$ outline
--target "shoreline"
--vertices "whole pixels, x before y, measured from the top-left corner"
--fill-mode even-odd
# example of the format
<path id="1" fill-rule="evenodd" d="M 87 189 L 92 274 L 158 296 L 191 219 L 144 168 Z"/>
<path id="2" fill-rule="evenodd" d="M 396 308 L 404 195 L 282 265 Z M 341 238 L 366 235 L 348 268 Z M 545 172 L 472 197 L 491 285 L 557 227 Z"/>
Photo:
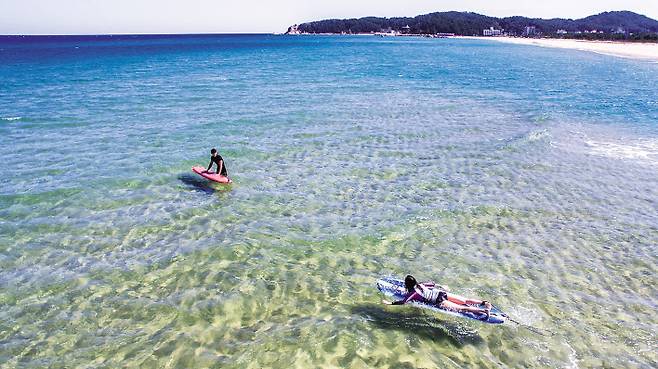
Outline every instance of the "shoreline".
<path id="1" fill-rule="evenodd" d="M 508 37 L 504 36 L 496 37 L 468 36 L 456 36 L 455 38 L 482 40 L 487 40 L 522 45 L 556 48 L 568 49 L 592 52 L 605 55 L 654 62 L 658 62 L 658 44 L 654 43 L 642 43 L 618 41 L 600 41 L 548 38 L 530 38 Z"/>
<path id="2" fill-rule="evenodd" d="M 610 40 L 586 40 L 551 38 L 529 38 L 502 36 L 487 37 L 483 36 L 441 35 L 409 34 L 358 33 L 350 34 L 324 33 L 307 34 L 306 33 L 298 34 L 286 34 L 295 36 L 312 35 L 337 36 L 368 36 L 391 37 L 419 37 L 442 38 L 464 39 L 492 41 L 523 45 L 556 48 L 577 50 L 591 52 L 611 56 L 658 63 L 658 43 L 648 42 L 634 42 Z"/>

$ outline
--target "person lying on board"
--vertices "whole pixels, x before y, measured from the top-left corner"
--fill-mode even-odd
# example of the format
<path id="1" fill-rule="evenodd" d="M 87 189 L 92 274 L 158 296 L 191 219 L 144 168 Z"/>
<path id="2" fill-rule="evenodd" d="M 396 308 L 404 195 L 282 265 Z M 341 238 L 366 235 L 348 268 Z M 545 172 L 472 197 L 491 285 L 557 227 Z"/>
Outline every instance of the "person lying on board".
<path id="1" fill-rule="evenodd" d="M 222 157 L 215 148 L 211 148 L 211 154 L 210 163 L 206 171 L 206 173 L 210 173 L 211 167 L 212 169 L 213 164 L 217 164 L 217 169 L 216 173 L 221 175 L 224 176 L 228 177 L 227 172 L 226 166 Z"/>
<path id="2" fill-rule="evenodd" d="M 447 288 L 437 285 L 433 282 L 426 282 L 418 283 L 412 275 L 405 276 L 405 288 L 407 292 L 406 297 L 402 300 L 391 302 L 382 299 L 382 303 L 389 305 L 402 305 L 414 301 L 431 304 L 443 309 L 463 313 L 467 312 L 485 315 L 487 320 L 491 309 L 491 304 L 487 301 L 464 298 L 460 296 L 447 293 Z M 467 305 L 478 305 L 484 308 L 479 308 Z"/>

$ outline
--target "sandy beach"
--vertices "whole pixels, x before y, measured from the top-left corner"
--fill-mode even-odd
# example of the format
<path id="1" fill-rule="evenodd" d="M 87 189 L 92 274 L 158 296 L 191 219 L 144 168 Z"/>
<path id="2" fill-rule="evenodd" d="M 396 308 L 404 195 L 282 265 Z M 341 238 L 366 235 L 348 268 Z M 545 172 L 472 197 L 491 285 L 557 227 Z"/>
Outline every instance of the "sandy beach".
<path id="1" fill-rule="evenodd" d="M 469 37 L 467 38 L 489 40 L 525 45 L 531 45 L 547 47 L 573 49 L 594 52 L 613 56 L 653 61 L 658 62 L 658 44 L 654 43 L 639 43 L 608 41 L 590 41 L 566 39 L 540 39 L 509 37 Z"/>

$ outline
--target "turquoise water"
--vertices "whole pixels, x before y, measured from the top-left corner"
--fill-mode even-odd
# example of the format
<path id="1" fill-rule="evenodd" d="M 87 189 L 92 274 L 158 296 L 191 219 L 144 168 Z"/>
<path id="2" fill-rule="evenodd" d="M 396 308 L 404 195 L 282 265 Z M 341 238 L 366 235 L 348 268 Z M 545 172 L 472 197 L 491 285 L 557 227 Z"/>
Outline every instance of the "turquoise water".
<path id="1" fill-rule="evenodd" d="M 282 368 L 299 367 L 451 367 L 518 368 L 657 367 L 658 220 L 658 65 L 588 53 L 472 40 L 354 37 L 210 36 L 0 39 L 0 365 L 7 368 L 76 367 Z M 543 336 L 512 324 L 490 326 L 404 307 L 384 307 L 374 285 L 377 276 L 410 274 L 450 285 L 453 291 L 490 300 L 519 321 L 548 333 Z M 229 187 L 209 183 L 190 172 L 191 165 L 207 165 L 210 147 L 219 147 L 235 183 Z"/>

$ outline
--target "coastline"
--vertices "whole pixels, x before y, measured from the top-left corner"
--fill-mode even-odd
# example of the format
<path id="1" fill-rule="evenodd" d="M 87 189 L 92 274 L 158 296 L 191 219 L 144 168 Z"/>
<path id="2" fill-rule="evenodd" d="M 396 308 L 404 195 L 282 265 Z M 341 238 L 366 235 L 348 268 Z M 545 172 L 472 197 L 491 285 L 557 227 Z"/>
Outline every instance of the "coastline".
<path id="1" fill-rule="evenodd" d="M 421 37 L 444 38 L 466 39 L 492 41 L 503 42 L 522 45 L 557 48 L 585 51 L 606 55 L 631 59 L 641 60 L 658 63 L 658 43 L 627 42 L 621 41 L 601 41 L 568 39 L 546 38 L 527 38 L 503 36 L 492 37 L 478 36 L 438 35 L 410 34 L 357 33 L 348 36 L 368 36 L 391 37 Z M 311 34 L 302 33 L 298 34 L 288 34 L 297 36 L 302 35 L 319 35 L 334 36 L 343 34 L 331 33 L 323 33 Z"/>
<path id="2" fill-rule="evenodd" d="M 640 43 L 617 41 L 597 41 L 566 39 L 545 39 L 509 37 L 503 36 L 499 37 L 463 36 L 458 36 L 455 38 L 486 40 L 510 43 L 521 45 L 527 45 L 545 47 L 569 49 L 592 52 L 606 55 L 647 61 L 658 62 L 658 44 L 654 43 Z"/>

